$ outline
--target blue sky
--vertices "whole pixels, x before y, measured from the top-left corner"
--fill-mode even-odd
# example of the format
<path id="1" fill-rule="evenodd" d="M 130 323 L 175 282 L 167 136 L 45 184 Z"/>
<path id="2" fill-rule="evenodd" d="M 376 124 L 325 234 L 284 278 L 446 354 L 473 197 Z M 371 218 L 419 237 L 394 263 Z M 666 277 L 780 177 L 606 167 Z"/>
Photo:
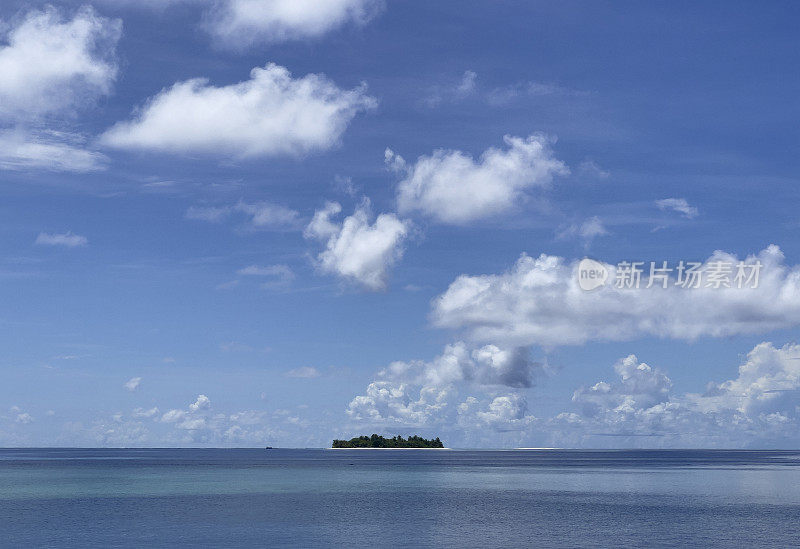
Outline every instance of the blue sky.
<path id="1" fill-rule="evenodd" d="M 446 2 L 191 0 L 160 2 L 98 0 L 95 4 L 3 2 L 0 42 L 0 444 L 83 446 L 325 446 L 331 438 L 371 432 L 437 435 L 453 446 L 665 446 L 768 447 L 797 445 L 800 397 L 800 280 L 797 213 L 798 7 L 792 3 Z M 577 289 L 574 266 L 587 255 L 612 267 L 623 261 L 763 261 L 758 289 L 618 290 L 611 285 L 586 294 Z"/>

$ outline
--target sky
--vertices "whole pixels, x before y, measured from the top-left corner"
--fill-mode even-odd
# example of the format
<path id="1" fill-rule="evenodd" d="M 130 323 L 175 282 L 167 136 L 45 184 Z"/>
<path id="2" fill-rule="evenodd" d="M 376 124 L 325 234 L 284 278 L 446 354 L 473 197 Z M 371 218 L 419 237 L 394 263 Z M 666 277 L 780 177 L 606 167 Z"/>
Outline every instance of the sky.
<path id="1" fill-rule="evenodd" d="M 359 0 L 97 0 L 93 3 L 10 0 L 0 10 L 0 446 L 252 446 L 325 447 L 334 439 L 370 433 L 439 436 L 449 447 L 655 447 L 796 448 L 800 443 L 800 250 L 798 213 L 800 8 L 791 2 L 498 2 Z M 606 277 L 597 288 L 581 288 L 584 258 Z M 635 263 L 642 268 L 641 286 L 624 285 L 625 266 Z M 701 283 L 687 286 L 678 265 L 696 264 Z M 649 285 L 651 264 L 670 269 Z M 758 279 L 735 278 L 742 269 Z"/>

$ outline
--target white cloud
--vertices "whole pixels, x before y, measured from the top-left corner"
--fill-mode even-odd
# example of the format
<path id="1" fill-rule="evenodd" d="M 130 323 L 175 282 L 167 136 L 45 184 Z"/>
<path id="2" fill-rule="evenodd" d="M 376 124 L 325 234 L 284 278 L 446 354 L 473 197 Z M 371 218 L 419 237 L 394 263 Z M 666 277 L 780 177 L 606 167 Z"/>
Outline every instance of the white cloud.
<path id="1" fill-rule="evenodd" d="M 278 204 L 267 202 L 248 203 L 241 200 L 233 206 L 215 206 L 207 207 L 193 206 L 188 209 L 185 215 L 187 219 L 216 223 L 221 222 L 233 215 L 239 214 L 247 218 L 247 227 L 251 229 L 268 230 L 293 230 L 300 227 L 300 219 L 297 211 Z"/>
<path id="2" fill-rule="evenodd" d="M 149 409 L 137 408 L 134 409 L 132 414 L 134 418 L 152 418 L 156 417 L 159 413 L 159 407 L 154 407 Z"/>
<path id="3" fill-rule="evenodd" d="M 124 385 L 125 389 L 132 392 L 136 390 L 139 386 L 141 382 L 142 378 L 140 377 L 134 377 L 127 381 Z"/>
<path id="4" fill-rule="evenodd" d="M 252 227 L 259 229 L 266 229 L 283 227 L 286 228 L 297 228 L 299 223 L 299 216 L 298 212 L 289 208 L 279 205 L 266 202 L 261 202 L 250 204 L 241 201 L 233 208 L 237 211 L 249 216 Z"/>
<path id="5" fill-rule="evenodd" d="M 177 83 L 150 99 L 131 121 L 118 123 L 101 137 L 101 142 L 109 147 L 177 153 L 203 153 L 243 158 L 284 155 L 297 156 L 334 147 L 355 115 L 376 105 L 376 101 L 367 95 L 364 86 L 350 90 L 342 90 L 323 75 L 311 74 L 294 79 L 286 68 L 270 63 L 263 68 L 253 68 L 250 80 L 221 87 L 211 86 L 207 79 L 194 79 Z"/>
<path id="6" fill-rule="evenodd" d="M 480 219 L 493 217 L 513 209 L 524 197 L 524 191 L 533 187 L 544 187 L 550 184 L 554 175 L 565 175 L 569 171 L 562 162 L 554 158 L 550 146 L 551 140 L 542 136 L 533 135 L 526 138 L 505 136 L 506 150 L 491 148 L 485 151 L 477 161 L 462 151 L 437 150 L 430 156 L 421 156 L 414 165 L 408 166 L 403 159 L 387 148 L 386 161 L 394 169 L 401 171 L 404 175 L 397 188 L 397 202 L 400 213 L 420 212 L 441 222 L 452 224 L 463 224 Z"/>
<path id="7" fill-rule="evenodd" d="M 326 249 L 317 256 L 317 265 L 323 272 L 335 274 L 347 280 L 353 281 L 369 290 L 376 291 L 386 287 L 389 268 L 402 257 L 403 251 L 402 244 L 409 232 L 409 224 L 393 214 L 379 214 L 372 224 L 369 203 L 365 200 L 352 215 L 345 218 L 341 223 L 330 220 L 341 212 L 341 207 L 338 203 L 328 202 L 322 210 L 317 211 L 304 233 L 306 237 L 326 241 Z"/>
<path id="8" fill-rule="evenodd" d="M 466 100 L 475 100 L 483 102 L 492 107 L 503 107 L 522 98 L 540 98 L 546 96 L 563 99 L 568 98 L 585 97 L 591 94 L 587 92 L 573 89 L 552 83 L 540 82 L 518 82 L 508 85 L 489 89 L 479 84 L 477 73 L 471 70 L 466 70 L 457 82 L 452 80 L 446 83 L 433 86 L 427 95 L 422 101 L 429 107 L 436 107 L 444 103 L 455 103 Z"/>
<path id="9" fill-rule="evenodd" d="M 520 431 L 526 429 L 535 422 L 536 418 L 528 413 L 526 397 L 518 394 L 510 394 L 495 397 L 488 402 L 484 408 L 476 397 L 468 397 L 458 408 L 458 423 L 469 430 L 490 428 L 496 431 Z"/>
<path id="10" fill-rule="evenodd" d="M 557 236 L 562 239 L 569 238 L 578 238 L 583 242 L 584 246 L 588 248 L 596 237 L 608 235 L 609 233 L 602 221 L 599 217 L 595 216 L 584 221 L 580 224 L 574 224 L 559 232 Z"/>
<path id="11" fill-rule="evenodd" d="M 112 56 L 121 32 L 121 21 L 99 17 L 91 7 L 81 8 L 71 20 L 65 20 L 55 8 L 49 7 L 41 11 L 32 11 L 6 34 L 7 45 L 0 47 L 0 117 L 17 119 L 62 112 L 101 95 L 108 94 L 116 77 L 117 68 Z"/>
<path id="12" fill-rule="evenodd" d="M 35 241 L 35 245 L 61 246 L 70 248 L 86 246 L 88 243 L 88 239 L 84 236 L 73 234 L 72 232 L 62 233 L 46 233 L 42 232 L 37 237 Z"/>
<path id="13" fill-rule="evenodd" d="M 262 444 L 276 434 L 269 424 L 271 416 L 268 412 L 260 410 L 245 410 L 231 413 L 213 410 L 210 399 L 202 394 L 184 409 L 171 409 L 158 418 L 158 407 L 147 410 L 139 408 L 133 410 L 131 417 L 140 422 L 143 419 L 152 419 L 151 428 L 162 431 L 160 438 L 148 439 L 151 444 L 154 440 L 163 443 L 186 445 L 247 445 L 251 447 L 255 444 Z M 287 424 L 304 425 L 304 421 L 297 416 L 283 418 Z M 142 440 L 137 443 L 146 443 Z"/>
<path id="14" fill-rule="evenodd" d="M 33 422 L 34 418 L 28 413 L 21 413 L 16 416 L 15 421 L 16 422 L 22 424 L 29 424 Z"/>
<path id="15" fill-rule="evenodd" d="M 320 210 L 316 210 L 312 219 L 304 231 L 304 237 L 324 240 L 333 236 L 341 230 L 341 226 L 330 219 L 341 213 L 342 209 L 341 205 L 336 202 L 326 202 L 325 206 Z"/>
<path id="16" fill-rule="evenodd" d="M 241 276 L 260 277 L 265 277 L 272 280 L 265 283 L 268 287 L 281 284 L 286 284 L 293 280 L 295 275 L 291 269 L 286 265 L 279 265 L 274 265 L 264 266 L 252 265 L 238 270 L 237 274 Z"/>
<path id="17" fill-rule="evenodd" d="M 161 416 L 161 423 L 174 423 L 178 429 L 194 431 L 206 428 L 209 419 L 208 415 L 211 409 L 211 401 L 206 395 L 200 394 L 194 402 L 188 406 L 188 410 L 172 409 Z"/>
<path id="18" fill-rule="evenodd" d="M 223 45 L 236 48 L 241 48 L 260 43 L 269 43 L 318 37 L 348 22 L 363 24 L 373 17 L 383 5 L 382 0 L 326 0 L 322 2 L 315 0 L 225 0 L 206 16 L 206 26 L 211 34 Z"/>
<path id="19" fill-rule="evenodd" d="M 333 182 L 333 187 L 336 191 L 344 194 L 351 197 L 355 197 L 358 193 L 358 189 L 354 183 L 352 177 L 336 175 Z"/>
<path id="20" fill-rule="evenodd" d="M 287 371 L 285 375 L 286 377 L 295 378 L 301 378 L 310 379 L 319 377 L 321 375 L 319 371 L 315 368 L 305 366 L 307 367 L 301 367 Z"/>
<path id="21" fill-rule="evenodd" d="M 461 81 L 455 90 L 461 95 L 466 95 L 470 94 L 474 92 L 476 88 L 476 83 L 477 75 L 474 71 L 468 70 L 463 74 Z"/>
<path id="22" fill-rule="evenodd" d="M 581 406 L 584 415 L 593 416 L 610 409 L 619 410 L 623 408 L 649 408 L 667 401 L 672 384 L 671 380 L 661 372 L 639 361 L 635 355 L 630 355 L 614 364 L 614 369 L 620 378 L 618 382 L 611 383 L 599 382 L 589 387 L 583 387 L 574 392 L 573 401 Z"/>
<path id="23" fill-rule="evenodd" d="M 430 362 L 395 363 L 380 372 L 364 393 L 353 398 L 347 409 L 348 416 L 360 425 L 383 426 L 430 427 L 448 435 L 448 440 L 478 440 L 490 444 L 504 433 L 517 433 L 508 442 L 540 441 L 550 445 L 584 447 L 733 447 L 796 446 L 800 427 L 800 345 L 788 344 L 780 348 L 766 342 L 753 347 L 739 368 L 737 376 L 721 383 L 709 383 L 705 393 L 674 393 L 673 383 L 666 373 L 630 355 L 617 361 L 613 367 L 615 375 L 610 379 L 579 387 L 573 394 L 574 411 L 566 411 L 549 418 L 536 418 L 529 412 L 526 394 L 521 389 L 503 390 L 502 386 L 485 385 L 475 373 L 482 349 L 470 351 L 462 342 L 449 346 L 442 355 Z M 486 432 L 495 434 L 486 439 Z"/>
<path id="24" fill-rule="evenodd" d="M 436 387 L 466 382 L 482 385 L 493 385 L 517 388 L 528 388 L 533 386 L 535 377 L 541 366 L 532 360 L 529 349 L 523 348 L 502 349 L 495 345 L 487 345 L 472 350 L 462 341 L 445 346 L 443 353 L 431 361 L 394 362 L 378 373 L 378 378 L 399 382 Z"/>
<path id="25" fill-rule="evenodd" d="M 639 289 L 615 287 L 615 267 L 608 264 L 609 284 L 591 292 L 582 291 L 577 283 L 577 262 L 568 263 L 562 258 L 543 254 L 536 259 L 523 254 L 511 270 L 501 275 L 460 276 L 434 301 L 432 317 L 437 326 L 464 331 L 473 341 L 493 342 L 516 346 L 539 345 L 547 346 L 583 344 L 588 341 L 625 341 L 647 336 L 691 340 L 701 337 L 722 337 L 763 332 L 800 325 L 800 267 L 785 266 L 783 254 L 777 246 L 770 246 L 757 255 L 745 259 L 746 265 L 762 264 L 758 288 L 684 288 L 674 285 L 674 278 L 669 280 L 667 289 L 657 284 L 647 290 L 645 282 Z M 718 250 L 705 263 L 702 268 L 708 272 L 710 263 L 721 262 L 736 265 L 739 259 Z"/>
<path id="26" fill-rule="evenodd" d="M 582 175 L 594 178 L 605 179 L 611 175 L 609 171 L 602 168 L 595 161 L 588 159 L 586 159 L 579 164 L 578 168 L 578 172 Z"/>
<path id="27" fill-rule="evenodd" d="M 216 207 L 210 207 L 192 206 L 186 211 L 185 215 L 186 219 L 204 221 L 213 223 L 222 221 L 229 216 L 232 211 L 232 207 L 228 206 Z"/>
<path id="28" fill-rule="evenodd" d="M 380 12 L 385 4 L 382 0 L 174 0 L 100 0 L 106 3 L 162 10 L 175 5 L 186 4 L 197 4 L 205 7 L 203 27 L 222 46 L 239 50 L 255 45 L 305 39 L 315 39 L 349 23 L 365 24 Z"/>
<path id="29" fill-rule="evenodd" d="M 688 393 L 679 395 L 672 394 L 672 382 L 664 373 L 641 362 L 633 355 L 618 361 L 614 367 L 619 379 L 609 382 L 601 381 L 591 386 L 578 389 L 572 397 L 580 413 L 561 413 L 550 421 L 551 434 L 581 445 L 625 444 L 637 446 L 732 447 L 782 443 L 796 444 L 800 417 L 800 346 L 792 344 L 777 349 L 772 343 L 764 342 L 752 349 L 739 369 L 738 377 L 719 384 L 710 383 L 705 394 Z"/>
<path id="30" fill-rule="evenodd" d="M 186 413 L 185 411 L 177 409 L 171 409 L 161 416 L 161 421 L 167 423 L 173 423 L 182 419 L 185 417 Z"/>
<path id="31" fill-rule="evenodd" d="M 429 95 L 423 100 L 426 105 L 430 107 L 436 107 L 446 100 L 454 101 L 466 98 L 473 95 L 477 90 L 477 73 L 468 69 L 463 74 L 458 82 L 435 87 L 431 90 Z"/>
<path id="32" fill-rule="evenodd" d="M 765 342 L 756 346 L 748 353 L 746 361 L 740 366 L 737 378 L 718 384 L 711 384 L 704 396 L 707 402 L 711 402 L 711 408 L 731 408 L 752 416 L 764 413 L 781 413 L 797 417 L 797 407 L 800 403 L 800 345 L 788 344 L 778 349 L 771 343 Z"/>
<path id="33" fill-rule="evenodd" d="M 655 201 L 658 208 L 662 210 L 672 210 L 681 214 L 685 217 L 689 219 L 697 217 L 699 213 L 698 208 L 689 205 L 685 198 L 666 198 Z"/>
<path id="34" fill-rule="evenodd" d="M 63 130 L 80 109 L 92 103 L 99 97 L 110 93 L 117 74 L 114 51 L 121 32 L 121 21 L 99 17 L 91 7 L 80 8 L 71 19 L 66 19 L 53 6 L 40 10 L 31 10 L 19 23 L 0 34 L 0 40 L 5 39 L 5 44 L 0 43 L 0 170 L 38 170 L 88 172 L 103 169 L 107 160 L 102 154 L 85 148 L 85 137 Z"/>
<path id="35" fill-rule="evenodd" d="M 449 388 L 424 387 L 414 396 L 410 387 L 405 384 L 400 384 L 384 381 L 376 381 L 369 384 L 365 394 L 357 396 L 348 405 L 347 413 L 351 418 L 361 421 L 382 421 L 408 425 L 422 425 L 427 423 L 433 418 L 438 418 L 444 409 L 448 407 Z"/>
<path id="36" fill-rule="evenodd" d="M 197 398 L 195 402 L 189 406 L 190 411 L 195 412 L 202 410 L 206 410 L 210 408 L 211 404 L 210 399 L 206 395 L 200 394 Z"/>
<path id="37" fill-rule="evenodd" d="M 353 398 L 346 411 L 352 419 L 369 422 L 386 422 L 402 425 L 445 425 L 458 423 L 465 428 L 480 428 L 488 426 L 497 431 L 518 430 L 523 424 L 528 425 L 534 419 L 527 415 L 524 397 L 507 389 L 530 388 L 542 367 L 532 360 L 528 349 L 501 349 L 493 344 L 472 350 L 461 341 L 445 347 L 443 353 L 431 361 L 395 362 L 377 373 L 377 379 L 369 384 L 364 394 Z M 482 401 L 472 395 L 459 405 L 458 396 L 462 391 L 492 393 Z"/>
<path id="38" fill-rule="evenodd" d="M 40 170 L 85 173 L 106 169 L 107 157 L 101 153 L 84 148 L 85 140 L 82 136 L 63 132 L 43 131 L 33 132 L 18 127 L 7 131 L 0 131 L 0 169 L 20 171 L 25 170 Z"/>

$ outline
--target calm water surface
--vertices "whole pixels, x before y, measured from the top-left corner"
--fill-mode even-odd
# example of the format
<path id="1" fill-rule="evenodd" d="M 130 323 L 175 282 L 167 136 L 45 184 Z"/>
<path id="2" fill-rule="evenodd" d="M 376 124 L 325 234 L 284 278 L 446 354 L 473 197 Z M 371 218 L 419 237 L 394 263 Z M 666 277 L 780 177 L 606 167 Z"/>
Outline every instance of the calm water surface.
<path id="1" fill-rule="evenodd" d="M 0 449 L 0 547 L 344 547 L 410 546 L 415 547 L 638 547 L 781 547 L 800 546 L 800 451 L 616 451 L 278 450 L 118 450 Z"/>

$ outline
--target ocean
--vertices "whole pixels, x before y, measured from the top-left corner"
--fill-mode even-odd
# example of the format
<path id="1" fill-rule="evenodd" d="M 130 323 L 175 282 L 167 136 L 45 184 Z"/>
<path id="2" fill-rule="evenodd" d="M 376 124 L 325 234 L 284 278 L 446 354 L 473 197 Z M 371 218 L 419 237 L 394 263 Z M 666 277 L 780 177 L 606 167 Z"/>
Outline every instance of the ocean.
<path id="1" fill-rule="evenodd" d="M 0 449 L 0 547 L 10 547 L 482 547 L 800 547 L 800 451 L 625 450 L 615 451 L 542 450 L 485 451 L 449 450 L 130 449 Z"/>

